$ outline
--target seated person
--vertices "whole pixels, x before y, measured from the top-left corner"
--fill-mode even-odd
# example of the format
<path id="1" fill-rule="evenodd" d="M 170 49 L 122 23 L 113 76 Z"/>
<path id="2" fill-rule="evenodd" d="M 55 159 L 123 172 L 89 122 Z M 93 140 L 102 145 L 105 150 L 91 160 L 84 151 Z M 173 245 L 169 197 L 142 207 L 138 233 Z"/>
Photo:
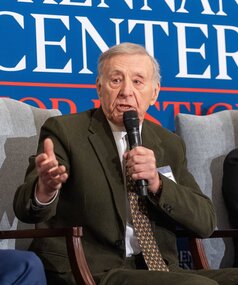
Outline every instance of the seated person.
<path id="1" fill-rule="evenodd" d="M 184 144 L 178 136 L 158 125 L 145 119 L 147 109 L 157 101 L 160 85 L 160 75 L 158 63 L 142 46 L 130 43 L 122 43 L 111 48 L 102 54 L 99 60 L 96 86 L 101 106 L 97 109 L 88 110 L 79 114 L 71 114 L 48 119 L 41 130 L 37 154 L 31 158 L 24 183 L 17 189 L 14 201 L 14 209 L 17 217 L 24 222 L 35 223 L 38 228 L 47 228 L 83 226 L 83 236 L 82 240 L 86 258 L 96 284 L 105 285 L 192 285 L 238 285 L 238 269 L 228 268 L 220 270 L 184 270 L 179 267 L 177 244 L 175 230 L 178 224 L 202 237 L 209 237 L 217 224 L 214 208 L 209 198 L 202 193 L 192 175 L 188 172 Z M 59 238 L 33 240 L 32 248 L 42 257 L 46 270 L 48 285 L 75 284 L 70 268 L 64 239 Z M 138 115 L 138 119 L 133 117 L 133 123 L 139 121 L 136 132 L 141 134 L 142 143 L 129 150 L 123 118 L 127 111 L 135 111 Z M 170 166 L 177 183 L 158 172 L 157 167 Z M 147 194 L 142 198 L 138 193 L 138 183 L 147 181 Z"/>
<path id="2" fill-rule="evenodd" d="M 0 252 L 0 284 L 3 285 L 46 285 L 46 279 L 43 266 L 40 260 L 35 253 L 29 251 L 11 250 L 6 250 L 2 249 Z"/>
<path id="3" fill-rule="evenodd" d="M 234 228 L 238 228 L 238 149 L 233 149 L 235 150 L 230 151 L 226 157 L 224 161 L 223 170 L 223 178 L 222 191 L 225 202 L 227 206 L 228 212 L 229 217 L 231 225 Z M 234 238 L 235 252 L 235 257 L 234 266 L 238 268 L 238 238 Z"/>

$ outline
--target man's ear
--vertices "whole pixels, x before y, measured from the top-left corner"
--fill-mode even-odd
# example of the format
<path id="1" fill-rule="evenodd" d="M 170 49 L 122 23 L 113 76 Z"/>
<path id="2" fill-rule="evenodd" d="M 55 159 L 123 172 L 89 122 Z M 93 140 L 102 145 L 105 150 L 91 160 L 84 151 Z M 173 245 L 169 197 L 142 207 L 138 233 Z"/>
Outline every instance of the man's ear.
<path id="1" fill-rule="evenodd" d="M 101 90 L 102 88 L 101 79 L 98 77 L 97 76 L 96 85 L 98 96 L 99 97 L 101 97 Z"/>
<path id="2" fill-rule="evenodd" d="M 160 83 L 157 83 L 155 86 L 153 96 L 152 94 L 151 100 L 150 106 L 151 104 L 151 106 L 154 105 L 154 104 L 157 100 L 160 90 Z"/>
<path id="3" fill-rule="evenodd" d="M 99 77 L 97 77 L 96 82 L 96 86 L 97 92 L 99 97 L 101 97 L 101 85 Z"/>

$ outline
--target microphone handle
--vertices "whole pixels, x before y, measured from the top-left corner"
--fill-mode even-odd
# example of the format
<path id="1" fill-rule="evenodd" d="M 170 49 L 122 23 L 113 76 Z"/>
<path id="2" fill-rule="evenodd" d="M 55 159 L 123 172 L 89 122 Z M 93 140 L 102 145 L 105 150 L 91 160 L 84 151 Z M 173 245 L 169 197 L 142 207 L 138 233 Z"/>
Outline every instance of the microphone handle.
<path id="1" fill-rule="evenodd" d="M 142 145 L 141 138 L 139 131 L 139 129 L 134 129 L 129 132 L 127 132 L 128 139 L 129 143 L 130 149 L 133 149 L 135 147 L 140 146 Z"/>
<path id="2" fill-rule="evenodd" d="M 147 189 L 148 183 L 148 181 L 144 179 L 140 179 L 142 180 L 137 180 L 135 181 L 136 185 L 136 191 L 138 196 L 145 197 L 148 195 Z"/>
<path id="3" fill-rule="evenodd" d="M 130 145 L 130 149 L 132 149 L 137 146 L 141 146 L 142 145 L 141 138 L 139 130 L 139 128 L 133 128 L 135 129 L 131 130 L 127 133 L 128 137 L 129 145 Z M 148 181 L 144 179 L 140 179 L 142 180 L 137 180 L 135 181 L 136 187 L 136 191 L 138 196 L 145 197 L 148 195 L 147 189 L 148 183 Z"/>

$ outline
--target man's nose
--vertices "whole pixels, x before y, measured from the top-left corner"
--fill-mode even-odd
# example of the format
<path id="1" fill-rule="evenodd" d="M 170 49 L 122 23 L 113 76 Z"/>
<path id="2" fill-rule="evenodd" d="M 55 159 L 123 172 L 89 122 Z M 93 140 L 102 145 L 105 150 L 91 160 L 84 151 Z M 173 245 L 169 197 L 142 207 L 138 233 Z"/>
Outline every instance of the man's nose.
<path id="1" fill-rule="evenodd" d="M 131 80 L 127 80 L 129 79 L 125 80 L 124 81 L 121 87 L 121 95 L 128 96 L 134 95 L 133 94 L 133 82 L 132 84 Z"/>

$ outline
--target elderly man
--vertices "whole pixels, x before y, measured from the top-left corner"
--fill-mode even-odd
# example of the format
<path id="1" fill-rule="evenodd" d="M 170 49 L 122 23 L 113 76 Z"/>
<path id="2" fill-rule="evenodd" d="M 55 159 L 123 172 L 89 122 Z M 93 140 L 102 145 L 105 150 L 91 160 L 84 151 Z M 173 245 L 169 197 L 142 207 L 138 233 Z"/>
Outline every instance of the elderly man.
<path id="1" fill-rule="evenodd" d="M 83 243 L 87 260 L 96 283 L 102 285 L 142 285 L 147 284 L 154 285 L 191 284 L 195 285 L 238 284 L 238 271 L 231 269 L 216 271 L 185 271 L 178 267 L 175 227 L 179 225 L 203 237 L 210 236 L 216 224 L 216 219 L 213 206 L 210 200 L 202 194 L 192 175 L 187 171 L 184 144 L 178 136 L 151 122 L 144 119 L 147 109 L 156 102 L 160 87 L 159 65 L 154 58 L 150 56 L 142 46 L 130 43 L 123 43 L 109 49 L 101 55 L 98 66 L 97 91 L 102 107 L 81 113 L 52 118 L 47 121 L 42 128 L 37 155 L 31 158 L 24 184 L 17 190 L 14 203 L 16 215 L 25 222 L 36 223 L 38 227 L 61 227 L 77 225 L 83 225 L 84 232 Z M 64 242 L 60 238 L 42 241 L 34 241 L 32 247 L 42 258 L 45 264 L 49 284 L 75 284 L 71 274 Z M 134 111 L 138 114 L 142 145 L 138 144 L 129 151 L 123 117 L 126 111 Z M 134 181 L 147 181 L 147 195 L 142 198 L 135 193 Z M 175 179 L 170 179 L 156 170 L 169 165 Z"/>

